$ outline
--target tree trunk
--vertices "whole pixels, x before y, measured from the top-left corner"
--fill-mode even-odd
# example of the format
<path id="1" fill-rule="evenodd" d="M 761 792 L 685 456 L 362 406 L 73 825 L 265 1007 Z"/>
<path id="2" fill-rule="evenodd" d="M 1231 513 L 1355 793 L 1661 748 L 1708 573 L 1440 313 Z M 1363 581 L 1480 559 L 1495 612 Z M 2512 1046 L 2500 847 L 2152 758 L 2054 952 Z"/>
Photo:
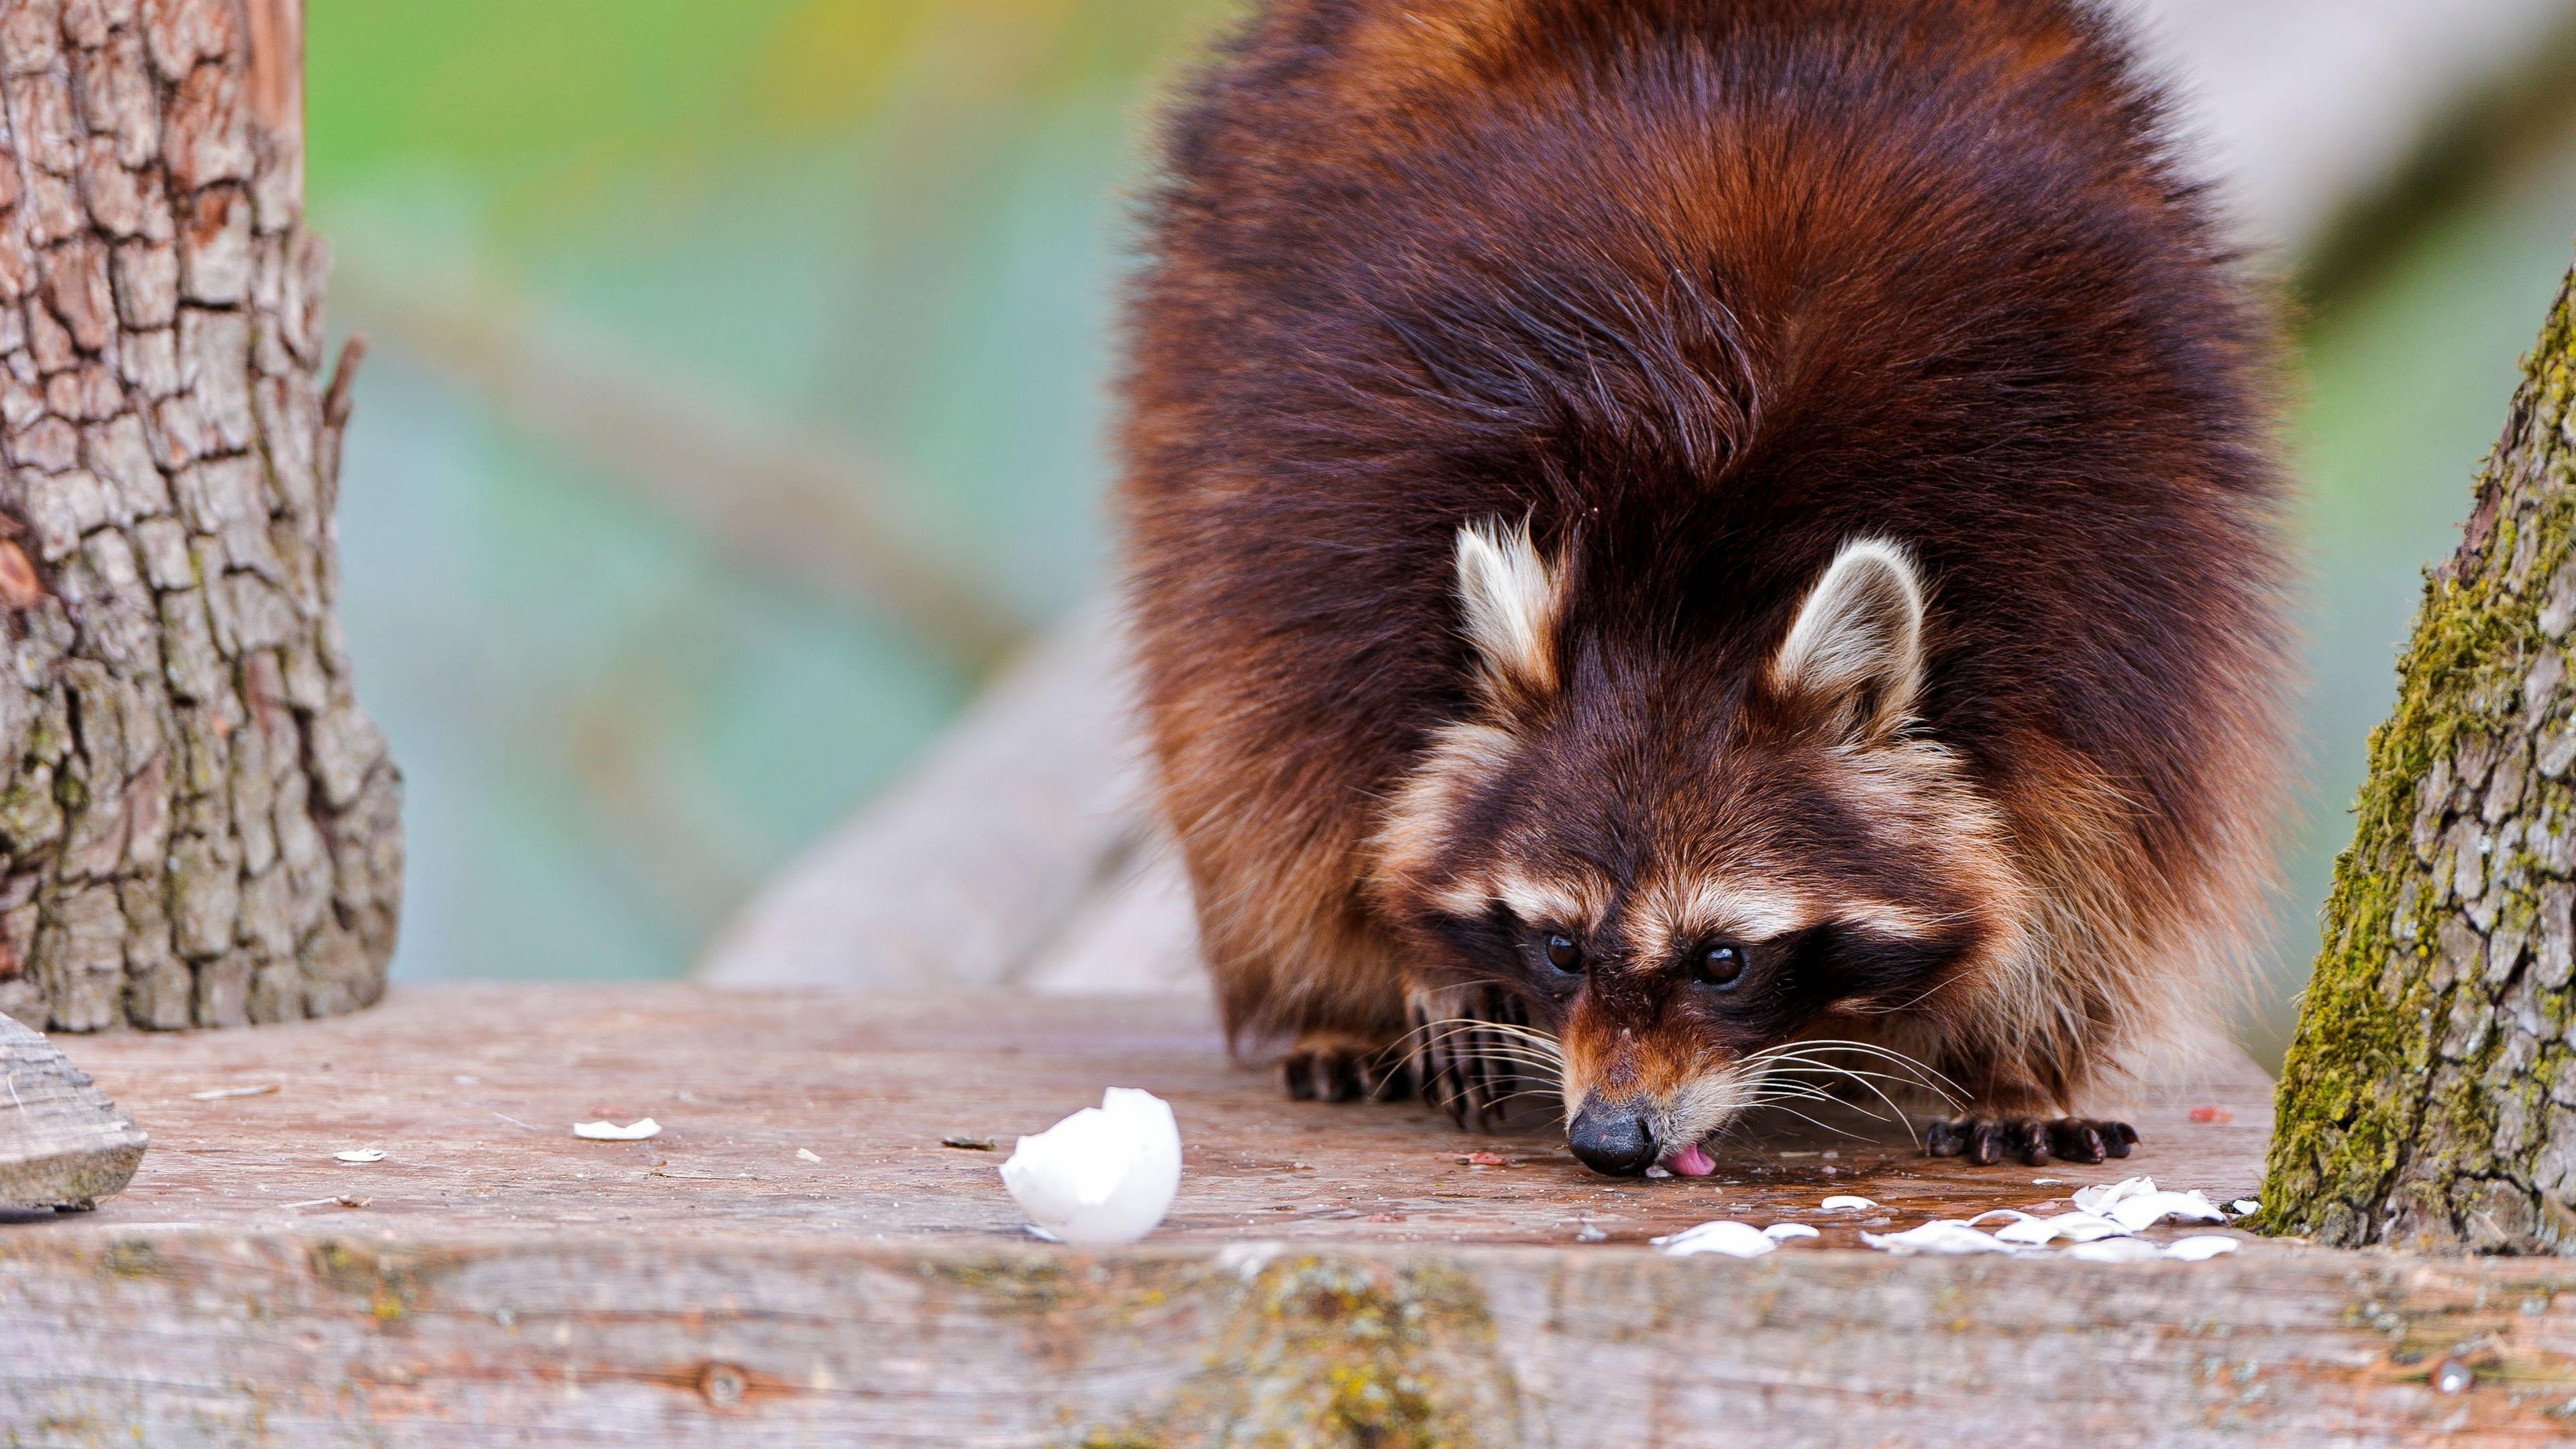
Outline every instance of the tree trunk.
<path id="1" fill-rule="evenodd" d="M 2400 674 L 2397 711 L 2373 736 L 2354 845 L 2340 860 L 2325 917 L 2325 940 L 2283 1073 L 2264 1203 L 2267 1225 L 2339 1245 L 2383 1244 L 2418 1250 L 2576 1253 L 2576 926 L 2570 926 L 2576 882 L 2576 691 L 2571 691 L 2571 625 L 2576 622 L 2576 275 L 2570 273 L 2528 364 L 2502 439 L 2484 468 L 2458 554 L 2431 574 Z"/>
<path id="2" fill-rule="evenodd" d="M 0 499 L 0 909 L 0 1009 L 39 1029 L 214 1026 L 342 1012 L 376 1000 L 393 947 L 400 891 L 399 775 L 376 728 L 357 705 L 334 607 L 338 582 L 333 516 L 352 347 L 327 393 L 318 386 L 327 246 L 302 227 L 302 0 L 0 0 L 0 436 L 9 466 Z"/>

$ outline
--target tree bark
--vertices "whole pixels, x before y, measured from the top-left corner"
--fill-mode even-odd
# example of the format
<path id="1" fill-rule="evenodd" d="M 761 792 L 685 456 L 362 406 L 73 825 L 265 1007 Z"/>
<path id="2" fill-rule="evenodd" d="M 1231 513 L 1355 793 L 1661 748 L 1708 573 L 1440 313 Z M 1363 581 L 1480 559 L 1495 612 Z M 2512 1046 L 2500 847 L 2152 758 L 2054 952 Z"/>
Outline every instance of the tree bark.
<path id="1" fill-rule="evenodd" d="M 216 1026 L 343 1012 L 377 999 L 394 942 L 401 884 L 400 778 L 379 732 L 356 702 L 340 626 L 334 512 L 352 346 L 327 393 L 319 384 L 327 245 L 302 226 L 302 0 L 0 0 L 0 439 L 9 467 L 0 491 L 0 926 L 0 1010 L 41 1029 Z"/>
<path id="2" fill-rule="evenodd" d="M 2576 932 L 2576 691 L 2571 691 L 2571 628 L 2576 612 L 2576 272 L 2571 274 L 2530 357 L 2502 439 L 2484 467 L 2458 553 L 2431 573 L 2400 673 L 2397 711 L 2373 736 L 2354 845 L 2341 859 L 2325 914 L 2325 941 L 2278 1088 L 2276 1132 L 2264 1195 L 2266 1225 L 2340 1245 L 2386 1244 L 2415 1250 L 2576 1254 Z"/>

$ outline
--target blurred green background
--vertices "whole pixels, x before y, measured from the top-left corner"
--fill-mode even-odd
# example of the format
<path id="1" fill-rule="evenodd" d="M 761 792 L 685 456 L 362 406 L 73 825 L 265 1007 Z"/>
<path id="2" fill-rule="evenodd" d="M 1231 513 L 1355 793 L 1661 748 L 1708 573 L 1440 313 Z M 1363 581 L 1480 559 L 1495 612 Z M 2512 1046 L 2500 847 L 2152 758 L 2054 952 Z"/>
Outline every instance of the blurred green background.
<path id="1" fill-rule="evenodd" d="M 421 312 L 519 319 L 651 372 L 666 404 L 818 445 L 911 549 L 959 561 L 1002 622 L 1032 625 L 1074 604 L 1102 577 L 1108 303 L 1149 90 L 1224 17 L 1208 0 L 555 0 L 325 1 L 308 21 L 309 209 L 342 256 L 334 322 L 374 333 L 344 468 L 345 615 L 372 707 L 410 777 L 411 886 L 398 977 L 672 977 L 754 886 L 901 768 L 971 694 L 977 670 L 886 611 L 799 574 L 757 519 L 722 540 L 594 449 L 514 405 L 513 385 L 432 340 Z M 2305 741 L 2310 759 L 2277 972 L 2247 1037 L 2274 1056 L 2314 943 L 2313 918 L 2425 563 L 2452 547 L 2472 470 L 2500 428 L 2507 394 L 2576 236 L 2576 107 L 2527 105 L 2337 236 L 2303 277 L 2300 531 L 2311 573 Z M 730 481 L 719 466 L 687 483 L 720 510 Z"/>

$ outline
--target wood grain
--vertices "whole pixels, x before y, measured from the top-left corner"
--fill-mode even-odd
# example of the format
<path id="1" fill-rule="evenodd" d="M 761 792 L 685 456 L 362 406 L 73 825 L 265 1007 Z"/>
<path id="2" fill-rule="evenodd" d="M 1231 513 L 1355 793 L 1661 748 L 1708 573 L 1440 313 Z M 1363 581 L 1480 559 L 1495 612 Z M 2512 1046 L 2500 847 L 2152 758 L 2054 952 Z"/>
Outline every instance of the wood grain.
<path id="1" fill-rule="evenodd" d="M 0 1105 L 0 1206 L 30 1206 L 84 1210 L 124 1189 L 149 1145 L 146 1138 L 51 1041 L 4 1015 L 0 1015 L 0 1085 L 5 1085 L 7 1102 Z"/>
<path id="2" fill-rule="evenodd" d="M 1850 1248 L 1861 1222 L 1817 1209 L 1830 1192 L 1877 1198 L 1888 1223 L 2057 1200 L 2072 1185 L 2137 1172 L 2229 1197 L 2252 1184 L 2264 1149 L 2264 1081 L 2241 1065 L 2204 1084 L 2141 1094 L 2141 1155 L 2100 1169 L 1978 1168 L 1914 1157 L 1905 1142 L 1766 1130 L 1732 1146 L 1712 1179 L 1612 1182 L 1584 1173 L 1553 1137 L 1470 1138 L 1417 1105 L 1298 1105 L 1225 1059 L 1203 1003 L 1188 999 L 482 987 L 398 991 L 374 1013 L 259 1032 L 83 1039 L 79 1053 L 157 1144 L 127 1193 L 90 1216 L 0 1224 L 0 1343 L 46 1346 L 0 1356 L 0 1417 L 28 1444 L 1082 1443 L 2043 1444 L 2397 1443 L 2456 1419 L 2467 1443 L 2543 1443 L 2576 1388 L 2576 1264 L 2442 1263 L 2263 1242 L 2203 1265 L 1896 1259 Z M 1105 1085 L 1147 1086 L 1175 1103 L 1188 1165 L 1172 1219 L 1139 1249 L 1086 1254 L 1030 1240 L 988 1154 L 939 1146 L 952 1133 L 1009 1140 L 1096 1100 Z M 1718 1215 L 1817 1223 L 1827 1237 L 1753 1262 L 1663 1259 L 1643 1239 Z M 569 1124 L 601 1115 L 662 1121 L 662 1137 L 635 1145 L 575 1141 Z M 2446 1397 L 2425 1382 L 2454 1353 L 2469 1359 L 2477 1386 Z M 197 1102 L 192 1093 L 275 1084 L 276 1093 Z M 331 1157 L 364 1146 L 388 1155 L 364 1168 Z M 2233 1122 L 2191 1123 L 2193 1106 L 2232 1110 Z"/>

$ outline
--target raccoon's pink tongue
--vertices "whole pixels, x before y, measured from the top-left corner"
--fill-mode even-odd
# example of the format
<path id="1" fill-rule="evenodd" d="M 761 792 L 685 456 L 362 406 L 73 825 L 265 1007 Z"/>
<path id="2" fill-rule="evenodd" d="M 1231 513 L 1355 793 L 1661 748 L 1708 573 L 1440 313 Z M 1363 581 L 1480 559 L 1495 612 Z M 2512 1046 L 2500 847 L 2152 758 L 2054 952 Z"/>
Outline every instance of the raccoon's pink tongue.
<path id="1" fill-rule="evenodd" d="M 1715 1171 L 1715 1162 L 1698 1143 L 1694 1142 L 1664 1158 L 1662 1164 L 1670 1173 L 1686 1177 L 1702 1177 L 1710 1175 Z"/>

